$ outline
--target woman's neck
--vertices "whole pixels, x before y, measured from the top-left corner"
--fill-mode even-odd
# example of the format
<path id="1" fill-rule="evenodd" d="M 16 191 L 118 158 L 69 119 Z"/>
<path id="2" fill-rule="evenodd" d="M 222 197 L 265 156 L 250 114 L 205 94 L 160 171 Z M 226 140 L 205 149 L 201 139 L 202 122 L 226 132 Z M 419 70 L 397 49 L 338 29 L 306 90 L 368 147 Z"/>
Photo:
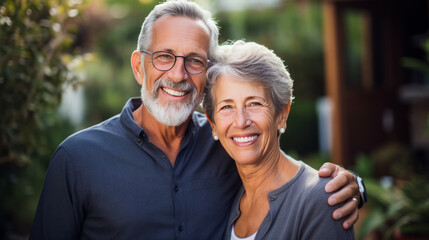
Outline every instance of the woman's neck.
<path id="1" fill-rule="evenodd" d="M 240 237 L 246 237 L 251 235 L 257 231 L 269 210 L 268 193 L 282 186 L 294 177 L 299 168 L 299 164 L 293 159 L 288 157 L 280 151 L 274 158 L 268 158 L 261 161 L 261 164 L 255 165 L 237 165 L 238 170 L 244 186 L 245 192 L 240 201 L 240 216 L 235 223 L 235 234 Z"/>
<path id="2" fill-rule="evenodd" d="M 280 152 L 272 156 L 256 165 L 237 165 L 238 171 L 242 180 L 248 198 L 254 195 L 260 195 L 267 196 L 268 193 L 282 186 L 294 177 L 297 172 L 299 168 L 297 161 L 287 156 L 283 152 L 279 151 Z"/>

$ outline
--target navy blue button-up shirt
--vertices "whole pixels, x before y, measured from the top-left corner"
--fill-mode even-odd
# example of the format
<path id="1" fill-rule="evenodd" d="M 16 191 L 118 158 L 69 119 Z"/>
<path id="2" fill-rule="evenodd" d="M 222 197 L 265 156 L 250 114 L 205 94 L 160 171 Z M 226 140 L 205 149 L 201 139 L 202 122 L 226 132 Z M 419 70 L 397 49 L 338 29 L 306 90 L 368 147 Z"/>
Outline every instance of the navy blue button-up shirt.
<path id="1" fill-rule="evenodd" d="M 199 113 L 194 113 L 181 144 L 180 150 L 173 167 L 164 152 L 151 143 L 144 131 L 133 119 L 132 112 L 141 105 L 141 100 L 136 98 L 128 101 L 121 114 L 90 128 L 77 133 L 66 139 L 58 148 L 51 160 L 35 218 L 30 239 L 184 239 L 188 240 L 199 239 L 221 239 L 232 202 L 241 184 L 234 162 L 223 149 L 219 142 L 212 141 L 211 128 L 205 116 Z"/>

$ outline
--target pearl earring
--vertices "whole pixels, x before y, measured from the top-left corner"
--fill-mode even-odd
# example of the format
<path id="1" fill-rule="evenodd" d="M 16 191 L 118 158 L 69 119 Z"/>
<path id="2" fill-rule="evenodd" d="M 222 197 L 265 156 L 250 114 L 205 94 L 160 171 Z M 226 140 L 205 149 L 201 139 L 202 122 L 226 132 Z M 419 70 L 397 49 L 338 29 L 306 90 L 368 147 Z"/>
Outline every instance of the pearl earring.
<path id="1" fill-rule="evenodd" d="M 280 133 L 284 133 L 285 131 L 285 129 L 284 128 L 280 128 L 279 132 L 280 130 Z"/>
<path id="2" fill-rule="evenodd" d="M 218 136 L 217 135 L 213 135 L 215 136 L 213 137 L 215 141 L 219 140 Z"/>

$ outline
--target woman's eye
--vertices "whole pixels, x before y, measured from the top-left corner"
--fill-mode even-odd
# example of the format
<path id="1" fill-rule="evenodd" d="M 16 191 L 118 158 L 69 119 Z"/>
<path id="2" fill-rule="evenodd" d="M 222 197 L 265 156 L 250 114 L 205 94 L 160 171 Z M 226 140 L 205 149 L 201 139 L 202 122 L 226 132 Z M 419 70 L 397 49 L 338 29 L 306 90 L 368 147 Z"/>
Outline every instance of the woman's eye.
<path id="1" fill-rule="evenodd" d="M 225 110 L 233 108 L 229 105 L 226 105 L 222 107 L 221 106 L 220 110 Z"/>
<path id="2" fill-rule="evenodd" d="M 250 106 L 262 106 L 262 104 L 258 102 L 253 102 L 248 105 Z"/>

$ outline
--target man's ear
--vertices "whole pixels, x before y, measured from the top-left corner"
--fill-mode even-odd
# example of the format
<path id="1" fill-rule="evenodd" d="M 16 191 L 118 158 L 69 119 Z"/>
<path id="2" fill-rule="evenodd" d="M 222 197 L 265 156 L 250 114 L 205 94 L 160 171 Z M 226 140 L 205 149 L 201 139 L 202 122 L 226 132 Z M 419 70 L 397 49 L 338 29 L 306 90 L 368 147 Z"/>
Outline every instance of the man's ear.
<path id="1" fill-rule="evenodd" d="M 132 53 L 131 60 L 131 65 L 136 81 L 140 84 L 138 85 L 142 85 L 144 76 L 141 59 L 141 52 L 137 50 L 136 50 Z"/>
<path id="2" fill-rule="evenodd" d="M 282 127 L 286 129 L 287 125 L 287 121 L 289 113 L 290 113 L 291 103 L 287 103 L 282 109 L 280 113 L 279 120 L 278 125 L 279 123 L 279 128 L 283 128 Z"/>

